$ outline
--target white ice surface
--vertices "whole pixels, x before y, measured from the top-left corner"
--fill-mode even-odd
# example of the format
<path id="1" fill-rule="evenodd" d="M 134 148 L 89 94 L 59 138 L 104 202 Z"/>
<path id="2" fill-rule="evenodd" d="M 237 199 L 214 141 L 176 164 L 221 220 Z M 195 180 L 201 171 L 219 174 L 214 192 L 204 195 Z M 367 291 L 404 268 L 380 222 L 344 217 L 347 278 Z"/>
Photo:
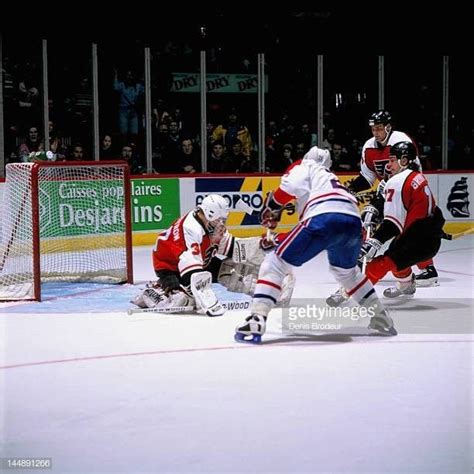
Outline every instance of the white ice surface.
<path id="1" fill-rule="evenodd" d="M 54 472 L 217 472 L 371 472 L 376 473 L 433 472 L 472 473 L 473 459 L 473 378 L 472 331 L 429 334 L 430 318 L 439 317 L 455 322 L 458 312 L 472 310 L 474 274 L 474 237 L 445 242 L 436 260 L 441 286 L 418 290 L 414 298 L 401 304 L 390 302 L 401 333 L 396 338 L 367 337 L 359 324 L 346 334 L 289 337 L 281 335 L 278 313 L 271 316 L 265 345 L 256 346 L 233 343 L 234 327 L 245 317 L 244 312 L 230 312 L 220 318 L 184 315 L 127 315 L 128 300 L 139 291 L 138 286 L 76 285 L 73 291 L 57 285 L 44 290 L 44 303 L 0 304 L 0 457 L 52 457 Z M 325 253 L 298 271 L 295 297 L 326 297 L 336 286 L 328 273 Z M 142 282 L 153 278 L 149 247 L 134 250 L 135 280 Z M 412 317 L 419 331 L 402 332 L 407 317 Z M 378 286 L 381 291 L 390 284 L 389 278 Z"/>

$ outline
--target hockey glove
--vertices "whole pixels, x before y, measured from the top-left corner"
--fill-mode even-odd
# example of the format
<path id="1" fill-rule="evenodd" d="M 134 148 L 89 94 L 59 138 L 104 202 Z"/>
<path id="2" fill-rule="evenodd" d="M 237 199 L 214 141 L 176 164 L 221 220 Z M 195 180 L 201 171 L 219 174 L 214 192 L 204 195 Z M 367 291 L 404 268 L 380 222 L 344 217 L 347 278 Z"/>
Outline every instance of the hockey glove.
<path id="1" fill-rule="evenodd" d="M 378 240 L 373 238 L 369 238 L 362 246 L 361 251 L 359 257 L 359 261 L 363 261 L 365 257 L 367 262 L 370 262 L 381 248 L 383 244 Z"/>
<path id="2" fill-rule="evenodd" d="M 261 238 L 259 244 L 261 249 L 265 251 L 267 251 L 271 250 L 277 246 L 279 242 L 278 241 L 277 234 L 276 234 L 272 232 L 267 235 L 268 234 L 264 234 Z"/>
<path id="3" fill-rule="evenodd" d="M 283 206 L 274 200 L 273 192 L 269 192 L 266 197 L 260 215 L 260 221 L 261 225 L 268 228 L 273 230 L 277 227 L 278 223 L 281 219 L 282 214 L 283 210 Z"/>
<path id="4" fill-rule="evenodd" d="M 369 226 L 379 224 L 378 220 L 379 212 L 377 208 L 370 204 L 367 204 L 363 209 L 361 214 L 361 218 L 363 223 L 364 228 L 368 228 Z"/>

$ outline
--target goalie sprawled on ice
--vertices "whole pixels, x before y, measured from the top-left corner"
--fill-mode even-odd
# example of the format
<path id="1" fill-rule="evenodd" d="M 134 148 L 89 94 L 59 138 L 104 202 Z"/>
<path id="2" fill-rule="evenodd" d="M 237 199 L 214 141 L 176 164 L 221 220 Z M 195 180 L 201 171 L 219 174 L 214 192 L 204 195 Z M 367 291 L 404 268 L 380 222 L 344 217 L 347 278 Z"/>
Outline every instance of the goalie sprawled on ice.
<path id="1" fill-rule="evenodd" d="M 219 282 L 230 291 L 251 294 L 255 286 L 259 267 L 265 255 L 260 238 L 235 238 L 227 231 L 225 224 L 229 211 L 227 201 L 221 196 L 213 194 L 205 197 L 200 205 L 177 220 L 166 230 L 159 234 L 153 252 L 153 264 L 158 280 L 147 288 L 134 299 L 133 303 L 142 308 L 154 308 L 158 312 L 179 312 L 200 310 L 210 316 L 220 316 L 226 311 L 213 291 L 211 282 Z M 286 291 L 283 297 L 285 301 L 291 297 L 292 279 L 288 277 Z M 265 248 L 271 247 L 271 243 L 265 242 Z"/>

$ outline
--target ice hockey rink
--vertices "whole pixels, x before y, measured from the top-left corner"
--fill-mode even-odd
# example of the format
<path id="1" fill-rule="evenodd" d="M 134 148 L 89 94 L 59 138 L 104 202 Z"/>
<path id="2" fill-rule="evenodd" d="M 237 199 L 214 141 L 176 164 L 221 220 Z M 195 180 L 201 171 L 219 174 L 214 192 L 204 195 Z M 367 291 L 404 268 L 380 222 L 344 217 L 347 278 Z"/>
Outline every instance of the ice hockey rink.
<path id="1" fill-rule="evenodd" d="M 440 287 L 419 289 L 413 299 L 388 302 L 400 334 L 393 338 L 369 336 L 364 321 L 356 321 L 339 331 L 294 335 L 282 335 L 280 311 L 271 314 L 268 331 L 261 346 L 234 343 L 234 328 L 247 313 L 234 310 L 217 319 L 198 315 L 127 314 L 130 299 L 153 276 L 149 247 L 134 248 L 135 286 L 69 285 L 73 290 L 58 286 L 45 289 L 43 303 L 0 303 L 0 397 L 2 457 L 52 458 L 52 472 L 125 472 L 243 472 L 472 473 L 473 464 L 473 346 L 474 236 L 444 242 L 435 262 L 440 275 Z M 297 272 L 296 298 L 326 297 L 336 287 L 327 270 L 326 254 L 322 254 Z M 379 293 L 392 283 L 389 278 L 378 285 Z"/>

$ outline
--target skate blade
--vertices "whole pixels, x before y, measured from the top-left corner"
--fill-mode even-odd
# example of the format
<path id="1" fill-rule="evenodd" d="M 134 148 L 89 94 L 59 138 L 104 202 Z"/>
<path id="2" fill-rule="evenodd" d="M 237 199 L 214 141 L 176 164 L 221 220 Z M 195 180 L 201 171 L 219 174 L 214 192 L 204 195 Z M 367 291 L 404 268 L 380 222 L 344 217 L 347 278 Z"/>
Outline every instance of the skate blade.
<path id="1" fill-rule="evenodd" d="M 397 336 L 399 334 L 398 333 L 394 327 L 387 328 L 379 326 L 371 327 L 369 324 L 368 329 L 372 331 L 373 331 L 372 335 L 377 335 L 389 337 Z"/>
<path id="2" fill-rule="evenodd" d="M 237 332 L 234 336 L 234 339 L 236 342 L 243 343 L 257 344 L 261 343 L 261 335 L 255 334 L 245 335 Z"/>
<path id="3" fill-rule="evenodd" d="M 425 288 L 430 287 L 435 287 L 440 286 L 440 285 L 437 279 L 431 281 L 425 280 L 416 280 L 416 287 L 421 287 Z"/>
<path id="4" fill-rule="evenodd" d="M 416 293 L 408 294 L 404 294 L 404 293 L 396 295 L 389 296 L 384 293 L 384 295 L 383 293 L 384 298 L 390 299 L 392 300 L 397 298 L 403 300 L 408 300 L 414 298 L 415 294 Z"/>

